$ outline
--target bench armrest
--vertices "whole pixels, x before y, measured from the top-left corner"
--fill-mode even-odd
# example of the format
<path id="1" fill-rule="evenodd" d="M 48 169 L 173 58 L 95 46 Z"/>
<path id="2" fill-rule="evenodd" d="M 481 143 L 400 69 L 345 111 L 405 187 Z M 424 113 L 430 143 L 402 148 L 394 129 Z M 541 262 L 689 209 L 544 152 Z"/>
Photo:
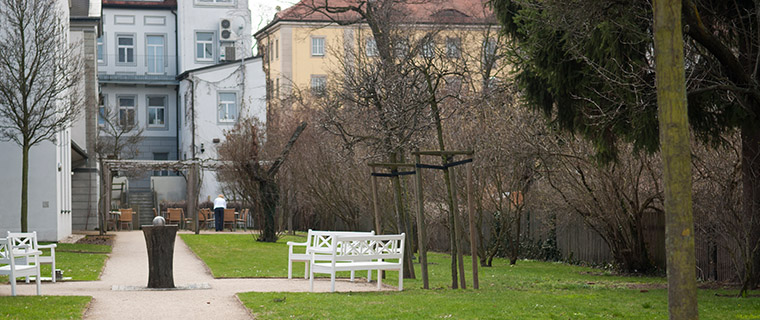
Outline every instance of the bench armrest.
<path id="1" fill-rule="evenodd" d="M 288 241 L 287 244 L 289 246 L 307 246 L 308 244 L 308 242 L 296 242 Z"/>
<path id="2" fill-rule="evenodd" d="M 42 254 L 42 252 L 40 251 L 14 251 L 13 254 L 14 257 L 25 256 L 33 256 L 37 255 L 38 256 Z"/>
<path id="3" fill-rule="evenodd" d="M 37 247 L 41 249 L 53 249 L 57 247 L 57 245 L 55 244 L 49 244 L 45 245 L 38 245 Z"/>

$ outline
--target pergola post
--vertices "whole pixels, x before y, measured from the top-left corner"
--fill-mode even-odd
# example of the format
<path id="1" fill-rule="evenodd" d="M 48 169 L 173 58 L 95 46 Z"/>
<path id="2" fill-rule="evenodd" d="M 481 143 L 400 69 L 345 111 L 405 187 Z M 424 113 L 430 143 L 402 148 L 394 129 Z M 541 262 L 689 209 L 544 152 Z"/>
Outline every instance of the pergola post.
<path id="1" fill-rule="evenodd" d="M 195 233 L 199 234 L 198 220 L 197 213 L 197 203 L 198 199 L 197 195 L 198 179 L 198 165 L 195 161 L 188 167 L 187 184 L 187 192 L 186 196 L 187 202 L 187 207 L 186 218 L 188 214 L 193 217 Z"/>
<path id="2" fill-rule="evenodd" d="M 105 198 L 103 206 L 104 210 L 102 217 L 102 233 L 105 234 L 107 230 L 108 224 L 108 219 L 111 211 L 112 183 L 112 174 L 110 166 L 106 164 L 104 164 L 102 169 L 103 173 L 105 188 L 104 186 Z"/>

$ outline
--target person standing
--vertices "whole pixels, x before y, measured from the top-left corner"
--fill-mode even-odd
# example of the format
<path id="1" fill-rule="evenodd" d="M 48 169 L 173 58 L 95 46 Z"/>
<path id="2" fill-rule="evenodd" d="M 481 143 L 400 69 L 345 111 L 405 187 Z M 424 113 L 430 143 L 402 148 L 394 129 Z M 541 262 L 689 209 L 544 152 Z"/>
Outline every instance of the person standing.
<path id="1" fill-rule="evenodd" d="M 219 194 L 219 195 L 214 201 L 215 228 L 217 232 L 223 230 L 223 219 L 224 211 L 226 208 L 226 201 L 223 194 Z"/>

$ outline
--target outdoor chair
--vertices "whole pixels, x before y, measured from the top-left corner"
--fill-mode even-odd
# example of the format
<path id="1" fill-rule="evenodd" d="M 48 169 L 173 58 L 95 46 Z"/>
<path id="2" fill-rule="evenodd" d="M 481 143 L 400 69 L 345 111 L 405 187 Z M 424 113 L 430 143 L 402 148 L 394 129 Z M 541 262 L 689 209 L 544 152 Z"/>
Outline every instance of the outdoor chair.
<path id="1" fill-rule="evenodd" d="M 242 226 L 243 230 L 247 230 L 247 222 L 249 211 L 249 209 L 242 209 L 239 215 L 235 220 L 235 227 L 237 230 L 237 227 Z"/>
<path id="2" fill-rule="evenodd" d="M 11 286 L 11 295 L 16 297 L 16 279 L 25 276 L 28 282 L 30 276 L 35 276 L 37 295 L 41 295 L 41 283 L 39 257 L 41 252 L 33 249 L 32 245 L 36 242 L 36 232 L 28 233 L 9 233 L 9 238 L 0 238 L 0 275 L 8 275 Z"/>
<path id="3" fill-rule="evenodd" d="M 235 226 L 235 209 L 224 209 L 223 220 L 223 227 L 229 225 L 230 231 L 234 231 L 233 229 Z"/>
<path id="4" fill-rule="evenodd" d="M 119 209 L 120 213 L 118 220 L 118 226 L 120 230 L 123 230 L 123 226 L 126 224 L 127 225 L 129 229 L 127 230 L 131 230 L 133 229 L 132 220 L 133 212 L 131 208 L 129 209 Z"/>
<path id="5" fill-rule="evenodd" d="M 182 209 L 180 208 L 169 208 L 168 207 L 167 212 L 166 224 L 181 224 L 182 220 Z"/>
<path id="6" fill-rule="evenodd" d="M 211 227 L 214 223 L 214 213 L 208 208 L 202 208 L 201 210 L 200 208 L 199 224 L 201 228 L 205 227 L 207 228 L 211 228 Z"/>

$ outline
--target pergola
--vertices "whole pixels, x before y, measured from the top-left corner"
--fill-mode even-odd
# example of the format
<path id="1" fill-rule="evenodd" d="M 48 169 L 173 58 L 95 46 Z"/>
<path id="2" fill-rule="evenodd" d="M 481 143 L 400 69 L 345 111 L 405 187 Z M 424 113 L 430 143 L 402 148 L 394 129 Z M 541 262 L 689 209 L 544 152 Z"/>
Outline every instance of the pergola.
<path id="1" fill-rule="evenodd" d="M 187 171 L 186 179 L 187 181 L 187 213 L 191 215 L 194 219 L 195 233 L 199 233 L 198 215 L 197 212 L 199 189 L 199 179 L 200 169 L 218 170 L 223 165 L 222 161 L 210 159 L 196 159 L 183 161 L 165 160 L 101 160 L 102 168 L 101 173 L 104 184 L 105 199 L 101 215 L 100 224 L 101 230 L 105 231 L 108 214 L 111 210 L 111 202 L 112 180 L 113 172 L 119 171 L 138 170 L 156 170 Z"/>

